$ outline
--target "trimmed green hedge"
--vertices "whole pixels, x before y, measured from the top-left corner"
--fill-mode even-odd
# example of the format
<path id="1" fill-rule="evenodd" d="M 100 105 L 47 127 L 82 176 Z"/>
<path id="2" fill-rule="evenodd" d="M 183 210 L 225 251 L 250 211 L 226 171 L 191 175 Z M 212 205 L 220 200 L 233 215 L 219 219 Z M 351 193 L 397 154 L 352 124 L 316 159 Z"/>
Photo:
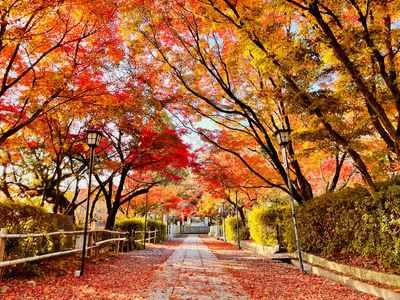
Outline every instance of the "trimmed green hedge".
<path id="1" fill-rule="evenodd" d="M 48 214 L 43 208 L 24 204 L 17 202 L 2 202 L 0 205 L 0 228 L 7 228 L 9 232 L 14 233 L 20 233 L 47 232 L 56 230 L 56 223 L 54 219 L 50 219 Z"/>
<path id="2" fill-rule="evenodd" d="M 287 211 L 287 207 L 280 205 L 282 206 L 270 207 L 257 207 L 252 210 L 249 215 L 249 223 L 250 235 L 252 239 L 256 243 L 262 245 L 272 246 L 278 244 L 278 240 L 277 231 L 279 231 L 280 238 L 279 239 L 279 244 L 282 245 L 283 243 L 281 236 L 283 235 L 283 216 L 286 209 Z"/>
<path id="3" fill-rule="evenodd" d="M 64 216 L 47 213 L 43 208 L 18 202 L 5 201 L 7 202 L 0 202 L 0 228 L 7 228 L 9 233 L 17 234 L 45 233 L 58 231 L 62 229 L 67 231 L 72 230 L 73 224 L 72 216 Z M 7 239 L 5 250 L 6 255 L 5 260 L 10 260 L 35 256 L 64 250 L 72 248 L 72 236 L 56 235 L 51 236 L 28 238 L 19 238 Z M 28 272 L 30 267 L 37 262 L 33 262 L 26 265 L 18 265 L 13 268 L 6 268 L 5 278 L 13 272 L 18 272 L 18 269 L 24 269 L 24 272 Z"/>
<path id="4" fill-rule="evenodd" d="M 137 218 L 133 219 L 125 219 L 117 221 L 114 227 L 115 230 L 121 231 L 125 231 L 129 232 L 129 241 L 128 246 L 129 250 L 136 249 L 141 249 L 143 246 L 142 242 L 136 243 L 135 244 L 134 240 L 143 239 L 144 233 L 136 234 L 132 234 L 136 231 L 144 231 L 144 218 Z M 151 231 L 158 230 L 157 238 L 156 239 L 156 243 L 167 240 L 167 229 L 166 224 L 162 224 L 162 222 L 158 220 L 154 220 L 148 219 L 147 222 L 147 231 Z M 159 233 L 163 233 L 160 235 Z"/>
<path id="5" fill-rule="evenodd" d="M 9 233 L 17 234 L 22 233 L 26 234 L 33 233 L 44 233 L 62 230 L 72 230 L 72 216 L 63 216 L 47 213 L 43 208 L 18 202 L 7 202 L 0 202 L 0 228 L 7 228 Z M 6 259 L 13 259 L 34 256 L 56 251 L 71 247 L 72 243 L 72 239 L 62 236 L 45 237 L 8 239 L 6 243 Z"/>
<path id="6" fill-rule="evenodd" d="M 158 230 L 156 241 L 156 243 L 159 243 L 167 240 L 167 229 L 166 224 L 164 224 L 159 220 L 148 220 L 147 223 L 147 230 L 150 231 Z"/>
<path id="7" fill-rule="evenodd" d="M 236 227 L 236 217 L 228 217 L 225 219 L 226 233 L 226 239 L 231 241 L 235 241 L 237 240 Z M 247 240 L 250 236 L 248 227 L 243 226 L 242 222 L 239 219 L 239 236 L 241 240 Z"/>
<path id="8" fill-rule="evenodd" d="M 372 196 L 368 194 L 367 190 L 361 187 L 349 188 L 333 193 L 329 193 L 316 197 L 300 206 L 296 205 L 296 212 L 302 251 L 323 255 L 328 257 L 336 253 L 347 254 L 353 253 L 371 258 L 376 258 L 378 262 L 393 269 L 400 270 L 400 183 L 392 181 L 378 185 L 379 191 Z M 282 231 L 283 242 L 289 251 L 296 248 L 290 205 L 285 207 L 255 208 L 250 215 L 250 230 L 253 240 L 257 243 L 264 245 L 270 245 L 276 242 L 276 224 L 279 224 Z"/>
<path id="9" fill-rule="evenodd" d="M 335 193 L 328 193 L 315 198 L 301 206 L 296 207 L 299 226 L 299 231 L 301 238 L 302 249 L 309 252 L 317 253 L 321 253 L 328 256 L 334 253 L 363 252 L 360 247 L 354 248 L 353 244 L 356 239 L 360 238 L 360 235 L 369 235 L 369 233 L 363 231 L 363 215 L 369 210 L 368 205 L 372 200 L 367 191 L 361 187 L 355 188 L 348 188 Z M 292 248 L 295 248 L 295 241 L 292 229 L 288 236 L 288 241 Z"/>
<path id="10" fill-rule="evenodd" d="M 134 249 L 142 249 L 143 247 L 142 243 L 141 242 L 137 243 L 134 242 L 135 238 L 136 240 L 140 239 L 143 240 L 144 233 L 140 233 L 134 234 L 135 231 L 144 231 L 144 219 L 140 218 L 131 219 L 125 218 L 127 219 L 117 220 L 114 226 L 114 230 L 119 231 L 124 231 L 129 232 L 129 236 L 128 249 L 130 251 Z"/>

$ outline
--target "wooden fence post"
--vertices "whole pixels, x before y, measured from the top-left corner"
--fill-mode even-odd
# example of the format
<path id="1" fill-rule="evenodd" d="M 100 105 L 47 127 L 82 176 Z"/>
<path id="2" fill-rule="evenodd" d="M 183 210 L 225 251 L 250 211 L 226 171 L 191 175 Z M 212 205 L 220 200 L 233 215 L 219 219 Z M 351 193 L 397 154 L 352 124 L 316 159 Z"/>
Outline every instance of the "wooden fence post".
<path id="1" fill-rule="evenodd" d="M 127 251 L 131 251 L 132 249 L 132 243 L 133 245 L 132 239 L 135 240 L 134 230 L 130 231 L 129 230 L 128 239 L 128 244 Z"/>
<path id="2" fill-rule="evenodd" d="M 127 241 L 125 241 L 127 240 L 121 242 L 123 247 L 122 246 L 123 250 L 121 251 L 125 252 L 129 252 L 128 251 Z M 123 237 L 126 239 L 128 238 L 128 234 L 124 234 Z"/>
<path id="3" fill-rule="evenodd" d="M 118 254 L 120 250 L 120 241 L 117 241 L 116 253 Z M 120 238 L 120 233 L 118 233 L 118 238 Z"/>
<path id="4" fill-rule="evenodd" d="M 99 233 L 96 231 L 94 234 L 94 243 L 96 244 L 98 242 L 99 238 Z M 94 249 L 95 257 L 98 258 L 99 254 L 99 246 L 98 246 Z"/>
<path id="5" fill-rule="evenodd" d="M 129 236 L 129 233 L 126 233 L 123 235 L 126 240 L 124 241 L 122 241 L 123 250 L 123 252 L 125 248 L 126 249 L 125 252 L 126 252 L 130 251 L 128 249 L 128 241 L 130 240 L 127 240 Z"/>
<path id="6" fill-rule="evenodd" d="M 88 247 L 89 247 L 93 246 L 93 242 L 94 238 L 93 237 L 94 233 L 93 232 L 89 232 L 88 235 L 88 245 L 87 243 Z M 90 230 L 95 230 L 95 221 L 92 221 L 90 225 Z M 90 250 L 87 250 L 87 255 L 90 256 L 91 256 L 93 252 L 92 249 L 88 249 Z"/>
<path id="7" fill-rule="evenodd" d="M 4 259 L 5 255 L 5 250 L 6 238 L 0 238 L 0 261 L 1 263 Z M 1 228 L 0 234 L 7 234 L 8 232 L 7 228 Z M 0 267 L 0 282 L 2 279 L 2 277 L 4 269 Z"/>

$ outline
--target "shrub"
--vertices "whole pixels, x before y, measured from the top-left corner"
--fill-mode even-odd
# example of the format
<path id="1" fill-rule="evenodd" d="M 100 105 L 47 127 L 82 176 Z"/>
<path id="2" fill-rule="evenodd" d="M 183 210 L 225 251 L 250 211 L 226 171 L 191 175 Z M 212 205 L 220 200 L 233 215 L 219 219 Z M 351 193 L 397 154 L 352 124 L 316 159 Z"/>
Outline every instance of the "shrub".
<path id="1" fill-rule="evenodd" d="M 8 202 L 0 202 L 0 228 L 7 228 L 9 233 L 18 234 L 45 233 L 57 231 L 61 229 L 68 230 L 72 230 L 72 216 L 62 216 L 47 213 L 43 208 L 18 202 Z M 28 238 L 19 238 L 7 239 L 5 250 L 6 255 L 5 260 L 10 260 L 40 255 L 52 252 L 61 251 L 72 247 L 72 236 L 54 235 L 53 236 Z M 10 273 L 16 271 L 6 267 L 7 273 L 5 274 L 6 278 Z M 22 265 L 18 265 L 15 269 L 22 268 L 26 268 Z M 36 261 L 28 264 L 32 268 Z"/>
<path id="2" fill-rule="evenodd" d="M 44 233 L 58 231 L 62 227 L 67 230 L 72 229 L 72 217 L 55 215 L 47 213 L 43 208 L 16 202 L 2 202 L 0 205 L 0 228 L 7 228 L 10 233 L 23 233 L 27 234 L 32 233 Z M 46 237 L 8 239 L 6 245 L 6 259 L 11 259 L 34 256 L 60 250 L 64 246 L 66 238 L 62 236 L 52 236 Z"/>
<path id="3" fill-rule="evenodd" d="M 302 249 L 309 252 L 313 252 L 322 253 L 329 256 L 333 253 L 344 252 L 348 251 L 351 244 L 355 238 L 362 230 L 362 215 L 365 208 L 364 204 L 366 200 L 370 199 L 367 190 L 361 187 L 349 188 L 335 193 L 328 193 L 315 198 L 301 206 L 297 207 L 297 215 L 301 240 Z M 294 246 L 294 236 L 293 233 L 290 239 L 290 244 Z"/>
<path id="4" fill-rule="evenodd" d="M 250 235 L 256 244 L 271 246 L 278 244 L 277 233 L 277 224 L 279 227 L 279 233 L 282 237 L 283 225 L 283 212 L 289 208 L 281 205 L 282 206 L 270 207 L 257 207 L 253 209 L 250 213 L 249 218 L 249 223 Z M 279 241 L 282 246 L 282 239 L 281 238 Z"/>
<path id="5" fill-rule="evenodd" d="M 129 250 L 136 249 L 141 249 L 143 246 L 142 242 L 135 243 L 134 240 L 139 240 L 139 239 L 143 240 L 144 233 L 138 233 L 134 234 L 135 231 L 144 231 L 144 218 L 137 218 L 133 219 L 125 219 L 117 221 L 114 227 L 115 230 L 121 231 L 125 231 L 129 232 Z M 167 240 L 167 229 L 166 224 L 162 224 L 162 222 L 158 220 L 154 220 L 148 219 L 147 222 L 147 231 L 151 231 L 158 230 L 156 241 L 156 243 Z"/>
<path id="6" fill-rule="evenodd" d="M 379 261 L 386 266 L 396 266 L 400 270 L 400 184 L 389 185 L 384 184 L 380 188 L 379 192 L 375 193 L 370 199 L 362 199 L 360 204 L 363 209 L 359 228 L 350 245 L 350 250 L 360 253 L 366 256 L 373 256 L 377 255 Z"/>
<path id="7" fill-rule="evenodd" d="M 148 230 L 151 231 L 157 230 L 158 232 L 157 231 L 156 243 L 159 243 L 167 240 L 167 229 L 166 224 L 163 223 L 159 220 L 148 220 L 147 222 L 148 226 Z"/>
<path id="8" fill-rule="evenodd" d="M 367 190 L 361 187 L 349 188 L 333 193 L 328 193 L 314 198 L 300 206 L 296 205 L 296 213 L 302 251 L 318 254 L 329 257 L 338 253 L 345 254 L 353 253 L 374 259 L 393 270 L 400 270 L 400 216 L 400 185 L 397 180 L 378 184 L 379 191 L 371 197 Z M 279 224 L 283 230 L 282 234 L 283 240 L 290 252 L 296 248 L 290 205 L 285 208 L 255 208 L 250 215 L 250 230 L 252 237 L 257 243 L 264 244 L 275 241 L 276 234 L 273 230 L 274 225 Z"/>
<path id="9" fill-rule="evenodd" d="M 229 217 L 225 219 L 226 232 L 226 236 L 227 240 L 235 241 L 237 240 L 236 227 L 236 217 Z M 243 226 L 242 222 L 239 219 L 239 236 L 241 240 L 246 240 L 250 237 L 249 231 L 247 226 Z"/>
<path id="10" fill-rule="evenodd" d="M 46 232 L 46 229 L 52 229 L 47 231 L 52 231 L 56 229 L 56 223 L 54 219 L 49 219 L 48 215 L 43 208 L 24 204 L 17 202 L 5 202 L 0 204 L 0 228 L 7 228 L 9 232 L 16 233 Z"/>
<path id="11" fill-rule="evenodd" d="M 250 238 L 250 234 L 249 227 L 247 226 L 242 226 L 244 227 L 239 227 L 239 235 L 241 240 L 248 240 Z"/>
<path id="12" fill-rule="evenodd" d="M 116 221 L 116 222 L 114 226 L 114 230 L 120 231 L 124 231 L 129 232 L 128 239 L 129 239 L 128 246 L 128 250 L 139 249 L 141 249 L 143 246 L 141 242 L 134 242 L 135 240 L 139 240 L 139 239 L 143 240 L 144 233 L 137 233 L 135 234 L 136 231 L 144 231 L 144 218 L 126 219 L 128 218 L 120 220 Z"/>

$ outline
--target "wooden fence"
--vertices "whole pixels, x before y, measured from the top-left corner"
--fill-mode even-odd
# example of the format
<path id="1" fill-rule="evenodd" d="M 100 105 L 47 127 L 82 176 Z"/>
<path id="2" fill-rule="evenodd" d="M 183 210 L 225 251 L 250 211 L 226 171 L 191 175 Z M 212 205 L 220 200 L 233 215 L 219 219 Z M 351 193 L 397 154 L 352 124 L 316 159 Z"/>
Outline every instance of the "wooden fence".
<path id="1" fill-rule="evenodd" d="M 157 234 L 158 230 L 153 230 L 155 231 L 146 231 L 147 239 L 146 237 L 146 242 L 149 243 L 151 243 L 152 238 L 153 239 L 153 243 L 156 243 Z M 135 239 L 134 242 L 143 242 L 144 240 L 144 238 L 140 238 L 142 239 Z M 136 233 L 145 233 L 144 231 L 135 231 L 134 233 L 136 236 Z"/>
<path id="2" fill-rule="evenodd" d="M 31 257 L 12 260 L 4 261 L 5 255 L 5 247 L 7 239 L 24 238 L 30 238 L 45 237 L 57 235 L 74 235 L 83 237 L 84 231 L 63 231 L 47 233 L 33 234 L 9 234 L 6 228 L 2 228 L 0 234 L 0 279 L 1 277 L 3 268 L 6 267 L 23 263 L 59 256 L 78 253 L 82 252 L 83 248 L 83 238 L 79 246 L 77 242 L 75 245 L 75 249 L 68 250 L 39 255 Z M 94 256 L 98 255 L 100 246 L 110 243 L 116 243 L 116 247 L 115 252 L 118 253 L 123 250 L 123 244 L 128 241 L 127 236 L 129 232 L 121 232 L 99 229 L 94 229 L 92 230 L 88 230 L 87 248 L 87 255 L 92 255 L 94 250 Z M 117 237 L 99 241 L 100 233 L 107 233 L 115 235 Z"/>

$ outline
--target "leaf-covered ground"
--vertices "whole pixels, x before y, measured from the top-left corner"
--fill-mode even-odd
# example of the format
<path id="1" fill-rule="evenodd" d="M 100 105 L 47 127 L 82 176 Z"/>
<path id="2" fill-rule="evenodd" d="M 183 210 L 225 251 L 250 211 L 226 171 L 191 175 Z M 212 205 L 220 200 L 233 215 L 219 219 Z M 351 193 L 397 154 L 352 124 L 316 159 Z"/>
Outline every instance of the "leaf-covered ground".
<path id="1" fill-rule="evenodd" d="M 305 275 L 300 272 L 298 268 L 288 264 L 272 261 L 262 256 L 244 250 L 238 251 L 237 246 L 219 241 L 206 238 L 203 235 L 203 241 L 211 250 L 223 264 L 230 274 L 235 277 L 250 296 L 254 299 L 358 299 L 378 299 L 378 298 L 358 291 L 350 288 L 344 285 L 329 281 L 316 275 L 310 274 Z"/>
<path id="2" fill-rule="evenodd" d="M 22 278 L 7 281 L 1 284 L 8 287 L 3 299 L 144 299 L 149 293 L 149 286 L 153 292 L 165 285 L 172 287 L 170 279 L 159 282 L 161 277 L 156 275 L 166 271 L 161 266 L 182 243 L 182 239 L 155 245 L 151 245 L 145 250 L 139 250 L 112 257 L 105 258 L 88 264 L 85 268 L 85 274 L 81 277 L 75 277 L 74 272 L 80 264 L 74 263 L 63 266 L 63 272 L 47 272 L 39 278 Z M 202 240 L 219 260 L 213 264 L 213 268 L 221 268 L 226 276 L 218 276 L 225 283 L 229 276 L 232 287 L 236 279 L 239 283 L 238 288 L 243 288 L 252 299 L 377 299 L 376 297 L 356 291 L 340 284 L 332 282 L 315 275 L 304 275 L 296 268 L 290 265 L 269 260 L 264 257 L 244 250 L 238 251 L 236 246 L 202 236 Z M 217 275 L 212 274 L 202 258 L 201 269 L 194 256 L 188 260 L 186 254 L 181 258 L 183 267 L 188 262 L 193 261 L 194 274 L 200 277 L 205 276 L 211 279 Z M 187 287 L 184 282 L 179 282 L 182 287 L 182 293 L 172 293 L 180 299 L 187 299 L 183 296 L 190 294 L 197 290 L 205 292 L 202 286 L 193 285 L 188 279 Z M 184 280 L 192 275 L 190 265 L 173 272 L 176 278 Z M 218 281 L 212 280 L 205 280 L 211 282 L 205 287 L 211 292 L 218 290 L 210 283 Z M 191 289 L 191 293 L 184 293 L 185 289 Z M 185 271 L 189 274 L 176 274 Z M 192 295 L 192 299 L 198 299 Z"/>
<path id="3" fill-rule="evenodd" d="M 51 278 L 43 275 L 41 279 L 26 278 L 11 280 L 2 283 L 0 287 L 4 285 L 8 287 L 6 293 L 2 295 L 4 299 L 118 299 L 142 299 L 146 285 L 151 281 L 158 267 L 167 260 L 172 253 L 181 243 L 181 241 L 170 241 L 160 244 L 148 246 L 146 250 L 139 250 L 104 259 L 96 262 L 85 265 L 85 271 L 83 277 L 75 277 L 74 273 L 78 264 L 74 263 L 65 268 L 67 273 L 64 276 L 62 271 L 52 275 Z"/>
<path id="4" fill-rule="evenodd" d="M 363 268 L 378 272 L 390 273 L 400 275 L 400 269 L 394 265 L 390 265 L 386 266 L 379 262 L 378 255 L 371 257 L 360 256 L 360 255 L 354 253 L 347 254 L 335 253 L 329 256 L 323 256 L 327 259 L 335 262 L 353 267 Z M 315 253 L 316 256 L 321 256 L 321 254 Z"/>

